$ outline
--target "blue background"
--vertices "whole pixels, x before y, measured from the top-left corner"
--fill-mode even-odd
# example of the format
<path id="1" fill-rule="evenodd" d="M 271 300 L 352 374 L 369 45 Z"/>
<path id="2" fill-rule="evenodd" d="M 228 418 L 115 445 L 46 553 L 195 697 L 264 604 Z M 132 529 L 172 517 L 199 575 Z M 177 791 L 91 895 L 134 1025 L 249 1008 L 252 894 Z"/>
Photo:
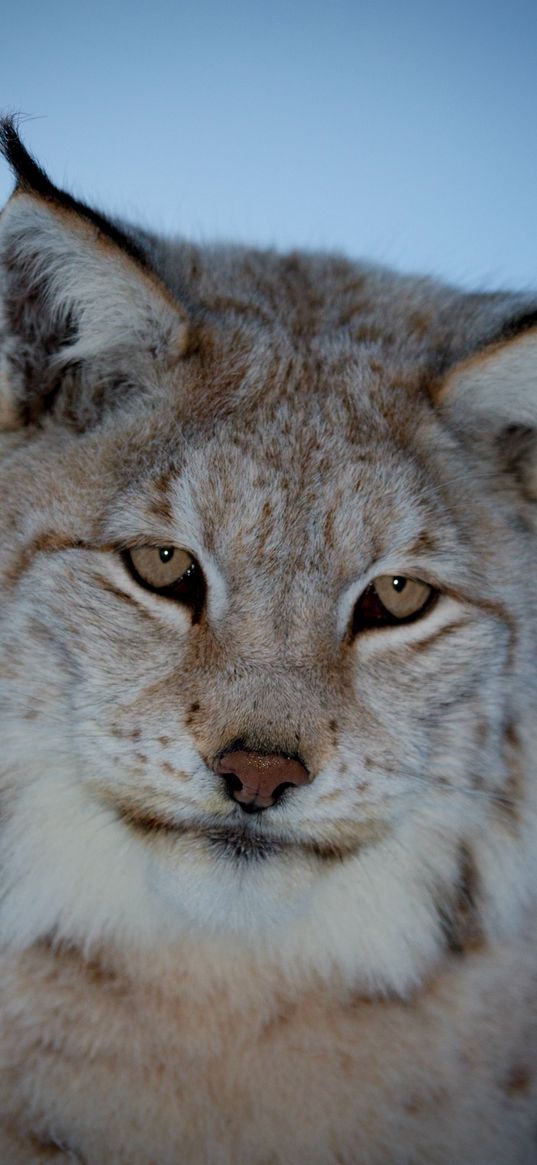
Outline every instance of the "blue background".
<path id="1" fill-rule="evenodd" d="M 24 112 L 23 137 L 55 180 L 104 209 L 200 240 L 232 239 L 282 247 L 335 248 L 403 268 L 435 273 L 468 286 L 537 286 L 537 1 L 442 3 L 399 0 L 265 3 L 156 0 L 156 4 L 50 1 L 9 3 L 4 2 L 0 56 L 0 108 Z M 0 167 L 0 197 L 4 200 L 12 186 L 5 167 Z"/>

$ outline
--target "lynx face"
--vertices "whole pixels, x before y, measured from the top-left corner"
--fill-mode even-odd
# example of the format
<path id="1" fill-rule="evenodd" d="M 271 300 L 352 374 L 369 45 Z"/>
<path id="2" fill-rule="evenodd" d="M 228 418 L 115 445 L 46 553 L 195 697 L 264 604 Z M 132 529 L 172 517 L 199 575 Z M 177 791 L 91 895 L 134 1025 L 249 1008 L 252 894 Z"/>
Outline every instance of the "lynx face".
<path id="1" fill-rule="evenodd" d="M 50 186 L 7 129 L 4 146 L 19 169 L 19 185 L 0 222 L 2 476 L 0 620 L 4 895 L 0 907 L 0 932 L 6 942 L 24 945 L 47 934 L 90 945 L 108 941 L 160 951 L 192 932 L 326 974 L 333 968 L 370 989 L 405 991 L 451 947 L 515 924 L 535 867 L 535 799 L 529 765 L 536 690 L 534 454 L 536 336 L 528 302 L 514 297 L 474 297 L 324 257 L 283 257 L 230 250 L 202 251 L 122 232 Z"/>

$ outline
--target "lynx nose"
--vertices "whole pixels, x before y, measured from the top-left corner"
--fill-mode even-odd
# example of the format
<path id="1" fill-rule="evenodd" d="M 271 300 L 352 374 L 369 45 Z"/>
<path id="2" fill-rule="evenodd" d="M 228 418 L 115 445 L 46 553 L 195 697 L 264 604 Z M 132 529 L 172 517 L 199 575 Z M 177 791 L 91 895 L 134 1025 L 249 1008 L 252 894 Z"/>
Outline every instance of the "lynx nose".
<path id="1" fill-rule="evenodd" d="M 308 772 L 301 760 L 279 753 L 265 753 L 230 748 L 219 756 L 215 765 L 215 771 L 225 779 L 229 795 L 236 800 L 245 812 L 257 812 L 272 806 L 277 802 L 286 789 L 307 784 L 310 780 Z"/>

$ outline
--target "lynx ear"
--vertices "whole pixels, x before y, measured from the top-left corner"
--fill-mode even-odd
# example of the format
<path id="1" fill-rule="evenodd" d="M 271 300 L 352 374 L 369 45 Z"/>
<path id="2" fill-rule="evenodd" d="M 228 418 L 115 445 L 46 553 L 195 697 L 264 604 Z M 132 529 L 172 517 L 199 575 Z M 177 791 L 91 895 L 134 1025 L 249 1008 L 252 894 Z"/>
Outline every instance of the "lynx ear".
<path id="1" fill-rule="evenodd" d="M 159 369 L 174 362 L 186 348 L 188 327 L 185 314 L 150 268 L 146 257 L 136 243 L 115 225 L 55 187 L 23 147 L 11 121 L 0 122 L 0 148 L 16 172 L 17 187 L 0 217 L 0 428 L 12 428 L 34 420 L 51 407 L 81 426 L 92 422 L 107 395 L 109 407 L 125 385 L 138 383 L 156 364 Z"/>
<path id="2" fill-rule="evenodd" d="M 514 473 L 526 497 L 537 500 L 537 327 L 532 327 L 515 338 L 491 346 L 454 369 L 441 388 L 437 402 L 452 424 L 487 456 L 491 449 L 503 468 Z"/>

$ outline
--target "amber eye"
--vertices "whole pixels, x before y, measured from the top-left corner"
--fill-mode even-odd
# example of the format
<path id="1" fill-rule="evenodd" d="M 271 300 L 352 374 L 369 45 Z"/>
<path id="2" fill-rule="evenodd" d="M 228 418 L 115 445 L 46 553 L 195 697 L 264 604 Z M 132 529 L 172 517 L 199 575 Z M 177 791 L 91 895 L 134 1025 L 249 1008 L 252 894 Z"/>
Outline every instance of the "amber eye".
<path id="1" fill-rule="evenodd" d="M 205 586 L 202 571 L 190 553 L 183 549 L 170 546 L 157 547 L 143 546 L 133 548 L 125 552 L 124 559 L 131 573 L 137 582 L 146 588 L 189 605 L 197 610 L 203 605 Z"/>
<path id="2" fill-rule="evenodd" d="M 353 619 L 353 633 L 372 627 L 394 625 L 398 623 L 412 621 L 428 610 L 437 593 L 429 584 L 406 576 L 398 575 L 394 576 L 386 575 L 377 577 L 366 589 L 356 604 Z"/>

